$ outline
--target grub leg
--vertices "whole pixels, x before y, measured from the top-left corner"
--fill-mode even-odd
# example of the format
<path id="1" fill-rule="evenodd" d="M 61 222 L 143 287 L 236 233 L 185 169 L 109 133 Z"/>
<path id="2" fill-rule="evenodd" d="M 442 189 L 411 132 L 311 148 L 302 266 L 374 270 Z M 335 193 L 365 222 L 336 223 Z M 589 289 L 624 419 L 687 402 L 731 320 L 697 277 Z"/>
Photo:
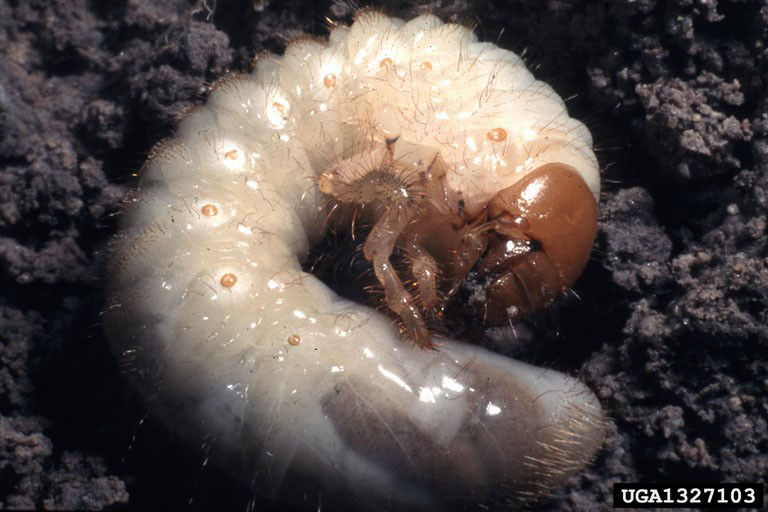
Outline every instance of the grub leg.
<path id="1" fill-rule="evenodd" d="M 418 293 L 418 299 L 425 311 L 433 311 L 439 302 L 438 281 L 438 274 L 439 270 L 436 260 L 420 245 L 411 241 L 407 246 L 410 269 L 414 280 L 414 284 Z"/>
<path id="2" fill-rule="evenodd" d="M 412 296 L 405 288 L 391 263 L 390 258 L 397 240 L 410 221 L 410 217 L 403 208 L 391 208 L 383 214 L 370 233 L 363 248 L 363 252 L 366 258 L 371 261 L 377 278 L 384 290 L 387 305 L 401 320 L 403 328 L 407 336 L 423 348 L 432 348 L 432 341 L 424 321 Z"/>

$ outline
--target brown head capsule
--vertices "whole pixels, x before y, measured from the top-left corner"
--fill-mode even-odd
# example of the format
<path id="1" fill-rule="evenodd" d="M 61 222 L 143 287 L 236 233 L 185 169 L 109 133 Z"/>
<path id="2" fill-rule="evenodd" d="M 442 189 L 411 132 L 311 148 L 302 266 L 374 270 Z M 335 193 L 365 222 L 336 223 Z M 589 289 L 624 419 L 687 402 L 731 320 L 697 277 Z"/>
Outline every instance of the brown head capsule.
<path id="1" fill-rule="evenodd" d="M 593 195 L 578 173 L 566 165 L 553 163 L 542 166 L 526 176 L 514 185 L 497 193 L 488 204 L 488 217 L 493 227 L 488 236 L 488 252 L 476 270 L 486 283 L 485 321 L 497 325 L 536 312 L 547 306 L 570 287 L 582 272 L 588 260 L 596 233 L 597 208 Z"/>

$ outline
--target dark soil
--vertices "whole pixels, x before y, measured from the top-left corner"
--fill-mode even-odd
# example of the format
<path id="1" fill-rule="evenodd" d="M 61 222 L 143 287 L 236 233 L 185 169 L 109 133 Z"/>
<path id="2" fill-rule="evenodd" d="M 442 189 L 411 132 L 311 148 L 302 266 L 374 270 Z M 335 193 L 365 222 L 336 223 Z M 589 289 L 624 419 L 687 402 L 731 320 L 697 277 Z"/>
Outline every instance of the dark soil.
<path id="1" fill-rule="evenodd" d="M 768 208 L 768 2 L 753 0 L 434 0 L 430 2 L 389 2 L 388 12 L 407 17 L 419 10 L 432 11 L 444 19 L 474 24 L 480 36 L 523 54 L 537 76 L 549 81 L 593 132 L 604 172 L 598 244 L 574 297 L 529 323 L 533 341 L 521 341 L 513 350 L 519 358 L 577 374 L 596 392 L 616 425 L 595 464 L 553 499 L 532 508 L 547 510 L 610 510 L 613 481 L 765 481 L 768 471 L 768 239 L 766 231 Z M 126 386 L 100 328 L 105 243 L 116 230 L 116 211 L 153 143 L 171 132 L 182 111 L 203 102 L 210 84 L 229 71 L 248 70 L 252 57 L 263 50 L 278 51 L 295 35 L 325 33 L 324 16 L 349 21 L 353 9 L 341 0 L 211 0 L 197 4 L 182 0 L 4 0 L 0 10 L 0 508 L 185 509 L 244 510 L 252 502 L 250 493 L 205 464 L 205 450 L 177 446 L 146 414 Z"/>

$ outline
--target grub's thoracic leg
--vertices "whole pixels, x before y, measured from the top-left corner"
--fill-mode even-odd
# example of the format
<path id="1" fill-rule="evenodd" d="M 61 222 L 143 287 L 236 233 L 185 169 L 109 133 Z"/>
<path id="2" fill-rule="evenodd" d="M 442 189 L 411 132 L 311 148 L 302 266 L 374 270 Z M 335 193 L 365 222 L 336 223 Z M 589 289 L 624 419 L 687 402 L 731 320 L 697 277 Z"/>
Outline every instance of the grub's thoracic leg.
<path id="1" fill-rule="evenodd" d="M 419 244 L 409 239 L 405 245 L 410 263 L 410 269 L 414 280 L 414 284 L 418 293 L 418 299 L 422 307 L 426 311 L 433 311 L 439 302 L 438 281 L 438 265 L 434 258 Z"/>
<path id="2" fill-rule="evenodd" d="M 408 337 L 414 341 L 423 348 L 432 348 L 432 341 L 424 321 L 413 298 L 403 285 L 391 263 L 390 258 L 396 242 L 412 218 L 412 213 L 408 212 L 407 208 L 400 206 L 392 206 L 386 210 L 374 226 L 365 243 L 363 249 L 364 256 L 372 263 L 376 277 L 384 289 L 387 305 L 402 321 Z"/>

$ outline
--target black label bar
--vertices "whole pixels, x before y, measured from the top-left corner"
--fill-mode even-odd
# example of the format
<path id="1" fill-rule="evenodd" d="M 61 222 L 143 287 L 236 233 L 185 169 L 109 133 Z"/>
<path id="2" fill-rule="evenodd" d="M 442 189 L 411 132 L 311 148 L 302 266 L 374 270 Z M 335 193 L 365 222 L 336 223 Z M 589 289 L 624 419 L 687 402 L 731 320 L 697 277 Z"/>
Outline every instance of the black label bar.
<path id="1" fill-rule="evenodd" d="M 614 508 L 728 508 L 739 507 L 764 508 L 764 483 L 613 483 Z"/>

